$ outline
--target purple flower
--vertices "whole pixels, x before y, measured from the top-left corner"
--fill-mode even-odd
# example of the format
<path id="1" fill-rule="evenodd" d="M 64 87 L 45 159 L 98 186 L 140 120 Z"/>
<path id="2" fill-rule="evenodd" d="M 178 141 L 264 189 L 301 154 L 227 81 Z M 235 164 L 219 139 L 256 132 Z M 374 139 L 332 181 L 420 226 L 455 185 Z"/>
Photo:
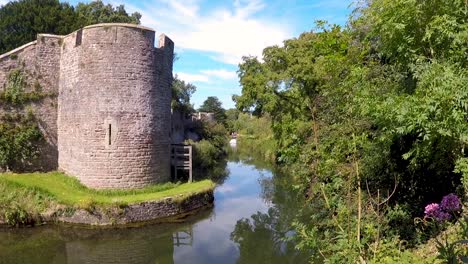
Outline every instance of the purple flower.
<path id="1" fill-rule="evenodd" d="M 445 211 L 446 212 L 452 212 L 457 211 L 461 209 L 461 206 L 459 198 L 455 194 L 451 193 L 443 197 L 443 198 L 440 205 L 441 210 Z"/>
<path id="2" fill-rule="evenodd" d="M 450 220 L 451 218 L 451 214 L 444 211 L 438 211 L 436 215 L 435 214 L 435 219 L 439 221 L 443 221 Z"/>
<path id="3" fill-rule="evenodd" d="M 439 204 L 435 203 L 431 203 L 425 207 L 425 212 L 424 210 L 425 216 L 426 217 L 428 217 L 435 218 L 435 217 L 440 211 Z"/>
<path id="4" fill-rule="evenodd" d="M 425 217 L 434 219 L 438 221 L 442 221 L 449 220 L 451 217 L 452 216 L 448 213 L 442 210 L 438 203 L 431 203 L 425 207 Z"/>

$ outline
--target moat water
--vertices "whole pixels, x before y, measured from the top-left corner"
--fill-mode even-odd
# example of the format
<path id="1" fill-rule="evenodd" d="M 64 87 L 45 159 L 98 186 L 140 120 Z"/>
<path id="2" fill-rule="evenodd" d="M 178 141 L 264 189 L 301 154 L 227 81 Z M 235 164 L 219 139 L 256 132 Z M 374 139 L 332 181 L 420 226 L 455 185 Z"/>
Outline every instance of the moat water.
<path id="1" fill-rule="evenodd" d="M 308 254 L 295 250 L 295 242 L 289 238 L 293 235 L 291 223 L 298 209 L 297 196 L 290 186 L 288 179 L 257 160 L 245 156 L 241 157 L 235 152 L 229 156 L 225 165 L 217 172 L 219 184 L 215 190 L 215 204 L 213 208 L 205 209 L 179 223 L 155 224 L 141 227 L 112 229 L 90 229 L 60 226 L 48 226 L 19 229 L 0 229 L 0 263 L 214 263 L 307 263 Z"/>

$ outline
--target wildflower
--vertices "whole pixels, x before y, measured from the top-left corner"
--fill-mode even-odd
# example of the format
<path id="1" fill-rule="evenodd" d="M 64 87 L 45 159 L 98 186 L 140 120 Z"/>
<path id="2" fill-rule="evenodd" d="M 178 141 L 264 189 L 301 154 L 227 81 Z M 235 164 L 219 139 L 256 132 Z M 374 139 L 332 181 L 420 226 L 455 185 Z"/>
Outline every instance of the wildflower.
<path id="1" fill-rule="evenodd" d="M 443 198 L 440 205 L 441 210 L 445 211 L 446 212 L 452 212 L 457 211 L 461 209 L 461 204 L 459 199 L 456 194 L 451 193 L 443 197 Z"/>
<path id="2" fill-rule="evenodd" d="M 437 216 L 440 212 L 440 209 L 439 204 L 435 203 L 431 203 L 425 207 L 425 212 L 424 210 L 425 216 L 425 217 L 436 218 L 436 214 Z"/>

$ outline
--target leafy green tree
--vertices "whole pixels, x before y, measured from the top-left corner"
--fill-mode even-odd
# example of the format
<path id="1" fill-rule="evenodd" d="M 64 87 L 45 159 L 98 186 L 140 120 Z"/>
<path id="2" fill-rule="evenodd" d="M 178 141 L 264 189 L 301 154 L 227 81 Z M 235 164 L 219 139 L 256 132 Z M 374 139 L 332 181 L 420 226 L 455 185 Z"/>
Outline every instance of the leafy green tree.
<path id="1" fill-rule="evenodd" d="M 190 99 L 193 94 L 196 90 L 196 86 L 190 83 L 186 83 L 186 82 L 178 78 L 177 74 L 174 78 L 172 86 L 172 98 L 171 105 L 172 109 L 177 110 L 186 115 L 194 112 L 193 104 L 190 103 Z"/>
<path id="2" fill-rule="evenodd" d="M 422 216 L 425 205 L 451 192 L 465 196 L 468 179 L 468 157 L 465 150 L 468 146 L 467 47 L 467 30 L 468 6 L 466 1 L 374 0 L 357 9 L 346 29 L 319 22 L 319 31 L 300 34 L 298 38 L 286 40 L 283 46 L 268 47 L 264 50 L 262 59 L 247 56 L 239 66 L 239 75 L 243 94 L 233 97 L 238 109 L 258 116 L 270 115 L 277 148 L 277 161 L 287 166 L 300 188 L 314 202 L 304 205 L 314 212 L 307 221 L 297 220 L 296 225 L 301 247 L 317 250 L 330 262 L 379 262 L 380 257 L 397 252 L 388 248 L 398 244 L 398 238 L 407 240 L 409 245 L 425 239 L 415 228 L 413 218 Z M 395 187 L 395 193 L 383 204 L 379 203 L 383 193 L 391 193 Z M 386 243 L 379 244 L 383 236 Z M 362 191 L 364 185 L 368 194 Z"/>
<path id="3" fill-rule="evenodd" d="M 362 14 L 356 21 L 352 21 L 359 29 L 365 31 L 365 37 L 373 42 L 373 50 L 381 61 L 387 63 L 393 63 L 408 69 L 409 65 L 417 60 L 425 60 L 429 59 L 446 60 L 459 63 L 464 67 L 468 66 L 467 46 L 468 22 L 468 3 L 464 0 L 430 0 L 426 1 L 410 0 L 379 0 L 375 1 L 368 1 L 368 5 L 364 9 L 360 10 Z"/>
<path id="4" fill-rule="evenodd" d="M 76 8 L 66 3 L 60 3 L 59 0 L 20 0 L 18 1 L 10 2 L 5 5 L 0 7 L 0 54 L 6 52 L 36 39 L 37 33 L 44 33 L 64 35 L 85 26 L 92 24 L 108 22 L 118 22 L 139 24 L 141 16 L 138 12 L 129 15 L 127 14 L 123 5 L 115 7 L 109 4 L 105 6 L 100 0 L 91 2 L 87 4 L 79 3 Z"/>
<path id="5" fill-rule="evenodd" d="M 338 26 L 330 26 L 319 22 L 320 33 L 310 32 L 301 34 L 297 39 L 285 40 L 283 47 L 275 46 L 266 48 L 263 53 L 263 62 L 254 57 L 245 57 L 239 68 L 239 75 L 242 88 L 242 95 L 235 98 L 237 108 L 242 111 L 252 111 L 254 115 L 260 116 L 267 113 L 271 116 L 274 135 L 278 142 L 280 160 L 286 162 L 292 162 L 297 159 L 305 138 L 311 135 L 311 128 L 317 128 L 322 121 L 328 122 L 328 120 L 335 123 L 346 115 L 341 114 L 333 114 L 342 109 L 336 106 L 342 105 L 345 101 L 340 95 L 347 92 L 339 84 L 349 71 L 349 60 L 347 55 L 351 54 L 352 48 L 349 44 L 350 35 Z"/>
<path id="6" fill-rule="evenodd" d="M 77 16 L 78 22 L 78 26 L 81 27 L 88 25 L 100 23 L 113 23 L 117 22 L 124 23 L 140 24 L 141 14 L 136 12 L 130 15 L 126 12 L 124 5 L 121 5 L 114 7 L 110 4 L 105 5 L 101 0 L 97 0 L 89 3 L 79 3 L 76 7 L 75 12 Z"/>
<path id="7" fill-rule="evenodd" d="M 232 108 L 227 110 L 226 111 L 226 126 L 229 131 L 232 132 L 238 131 L 239 128 L 237 124 L 237 121 L 240 113 L 239 110 L 235 109 L 236 108 Z"/>
<path id="8" fill-rule="evenodd" d="M 76 16 L 73 7 L 66 3 L 61 3 L 57 0 L 23 0 L 8 3 L 0 8 L 0 37 L 0 53 L 6 52 L 36 39 L 37 33 L 67 34 L 71 32 L 76 28 L 75 24 Z"/>
<path id="9" fill-rule="evenodd" d="M 217 97 L 213 96 L 209 96 L 203 103 L 199 108 L 198 111 L 203 112 L 210 112 L 214 113 L 214 116 L 217 122 L 224 124 L 226 120 L 226 115 L 225 110 L 222 106 L 222 104 Z"/>

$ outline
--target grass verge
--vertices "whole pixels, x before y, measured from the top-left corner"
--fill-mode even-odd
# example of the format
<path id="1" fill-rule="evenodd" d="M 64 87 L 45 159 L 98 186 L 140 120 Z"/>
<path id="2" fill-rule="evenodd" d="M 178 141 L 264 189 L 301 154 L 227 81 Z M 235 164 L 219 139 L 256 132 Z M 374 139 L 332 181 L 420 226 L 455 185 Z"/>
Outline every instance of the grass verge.
<path id="1" fill-rule="evenodd" d="M 90 189 L 81 184 L 77 179 L 67 176 L 59 172 L 53 172 L 49 173 L 9 174 L 0 174 L 0 181 L 6 182 L 10 188 L 24 188 L 42 193 L 53 198 L 59 203 L 72 206 L 91 200 L 96 204 L 102 205 L 127 204 L 132 204 L 147 201 L 156 201 L 168 197 L 178 197 L 207 191 L 214 188 L 214 183 L 209 180 L 198 181 L 200 182 L 178 184 L 174 183 L 167 183 L 148 186 L 142 189 L 124 190 L 98 190 Z"/>
<path id="2" fill-rule="evenodd" d="M 213 189 L 215 185 L 210 179 L 192 183 L 168 183 L 152 185 L 141 189 L 125 190 L 96 190 L 87 188 L 76 179 L 59 172 L 51 172 L 49 173 L 36 173 L 18 174 L 8 173 L 0 174 L 0 220 L 12 225 L 21 225 L 33 223 L 38 219 L 40 214 L 48 209 L 56 207 L 58 205 L 63 205 L 72 208 L 88 209 L 98 207 L 102 207 L 107 208 L 117 206 L 117 207 L 149 201 L 158 201 L 168 197 L 172 198 L 176 201 L 181 201 L 194 194 L 205 192 Z"/>

